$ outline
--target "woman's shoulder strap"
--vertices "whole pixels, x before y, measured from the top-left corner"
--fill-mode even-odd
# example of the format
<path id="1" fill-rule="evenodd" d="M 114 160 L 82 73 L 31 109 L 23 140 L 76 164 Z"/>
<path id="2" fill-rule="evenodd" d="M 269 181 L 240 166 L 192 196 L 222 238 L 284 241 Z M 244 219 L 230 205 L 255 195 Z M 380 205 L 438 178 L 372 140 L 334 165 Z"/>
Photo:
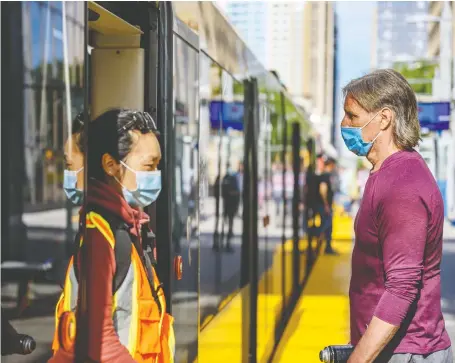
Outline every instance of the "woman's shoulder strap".
<path id="1" fill-rule="evenodd" d="M 114 238 L 114 246 L 113 244 L 116 264 L 116 268 L 113 285 L 113 293 L 117 292 L 125 279 L 128 273 L 131 262 L 131 250 L 133 242 L 128 232 L 129 226 L 118 216 L 106 209 L 96 205 L 87 205 L 86 212 L 87 214 L 93 212 L 99 216 L 108 224 Z M 80 233 L 78 233 L 76 238 L 77 240 L 75 244 L 76 248 L 74 255 L 74 270 L 78 280 L 77 261 L 80 248 L 79 239 Z"/>

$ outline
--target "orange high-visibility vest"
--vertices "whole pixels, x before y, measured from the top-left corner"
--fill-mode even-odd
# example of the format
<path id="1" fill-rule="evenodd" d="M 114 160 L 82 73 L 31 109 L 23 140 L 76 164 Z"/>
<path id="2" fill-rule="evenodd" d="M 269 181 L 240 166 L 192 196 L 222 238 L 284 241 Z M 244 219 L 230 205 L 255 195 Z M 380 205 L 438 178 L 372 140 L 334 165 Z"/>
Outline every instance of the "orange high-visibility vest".
<path id="1" fill-rule="evenodd" d="M 113 296 L 113 318 L 116 323 L 115 327 L 121 343 L 127 348 L 131 356 L 138 362 L 151 363 L 174 363 L 175 341 L 173 327 L 173 317 L 166 313 L 166 302 L 162 288 L 157 292 L 161 307 L 161 315 L 157 304 L 154 299 L 145 268 L 135 247 L 131 243 L 131 265 L 123 283 Z M 68 315 L 73 317 L 76 310 L 78 289 L 78 283 L 74 271 L 73 256 L 68 265 L 63 291 L 56 306 L 55 315 L 55 330 L 52 348 L 55 352 L 59 349 L 74 351 L 74 340 L 75 336 L 74 319 L 67 319 Z M 86 218 L 86 228 L 97 228 L 103 235 L 112 248 L 115 248 L 115 239 L 108 222 L 100 215 L 94 212 L 89 212 Z M 153 269 L 153 280 L 154 288 L 157 289 L 160 283 Z M 84 242 L 81 236 L 80 245 Z M 121 310 L 121 316 L 116 313 Z M 65 332 L 62 337 L 61 331 Z"/>

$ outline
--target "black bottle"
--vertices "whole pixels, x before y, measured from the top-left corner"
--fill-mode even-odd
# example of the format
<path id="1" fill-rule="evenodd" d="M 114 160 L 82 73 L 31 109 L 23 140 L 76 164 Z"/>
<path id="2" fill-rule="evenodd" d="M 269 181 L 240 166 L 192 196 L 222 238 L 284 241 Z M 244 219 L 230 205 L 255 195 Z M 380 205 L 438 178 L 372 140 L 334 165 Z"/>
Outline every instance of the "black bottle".
<path id="1" fill-rule="evenodd" d="M 320 352 L 319 357 L 320 361 L 326 363 L 346 363 L 354 349 L 354 346 L 350 345 L 333 345 L 325 348 Z"/>

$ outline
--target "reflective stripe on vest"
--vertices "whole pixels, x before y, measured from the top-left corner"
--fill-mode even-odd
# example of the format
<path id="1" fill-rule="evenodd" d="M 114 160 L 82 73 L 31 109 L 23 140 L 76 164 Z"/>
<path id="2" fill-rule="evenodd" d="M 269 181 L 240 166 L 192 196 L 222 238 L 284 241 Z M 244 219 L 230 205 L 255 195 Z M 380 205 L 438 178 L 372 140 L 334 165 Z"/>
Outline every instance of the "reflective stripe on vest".
<path id="1" fill-rule="evenodd" d="M 166 304 L 164 294 L 162 289 L 157 293 L 162 307 L 162 314 L 160 315 L 157 305 L 153 297 L 146 271 L 138 254 L 135 247 L 131 243 L 131 265 L 123 282 L 113 297 L 113 322 L 120 341 L 128 350 L 133 358 L 138 362 L 149 362 L 170 363 L 174 362 L 175 341 L 172 323 L 174 319 L 166 313 Z M 64 288 L 56 307 L 55 315 L 56 319 L 54 339 L 52 346 L 53 351 L 60 349 L 58 337 L 58 326 L 60 318 L 64 312 L 76 310 L 78 284 L 73 265 L 75 259 L 71 258 L 67 270 Z M 86 228 L 96 228 L 105 238 L 112 248 L 115 248 L 115 239 L 109 224 L 102 216 L 94 212 L 89 212 L 86 218 Z M 155 271 L 153 271 L 155 290 L 159 284 Z M 83 244 L 82 236 L 79 245 Z M 162 328 L 165 321 L 166 329 Z"/>

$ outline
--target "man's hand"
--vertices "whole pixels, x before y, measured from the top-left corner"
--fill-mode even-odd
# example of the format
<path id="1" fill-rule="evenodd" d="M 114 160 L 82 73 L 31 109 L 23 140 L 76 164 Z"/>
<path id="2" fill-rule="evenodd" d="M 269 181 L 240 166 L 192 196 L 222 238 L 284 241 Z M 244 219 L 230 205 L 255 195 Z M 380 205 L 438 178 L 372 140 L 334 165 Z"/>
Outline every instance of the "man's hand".
<path id="1" fill-rule="evenodd" d="M 369 363 L 373 362 L 400 328 L 381 320 L 374 316 L 364 335 L 356 346 L 347 363 Z"/>

